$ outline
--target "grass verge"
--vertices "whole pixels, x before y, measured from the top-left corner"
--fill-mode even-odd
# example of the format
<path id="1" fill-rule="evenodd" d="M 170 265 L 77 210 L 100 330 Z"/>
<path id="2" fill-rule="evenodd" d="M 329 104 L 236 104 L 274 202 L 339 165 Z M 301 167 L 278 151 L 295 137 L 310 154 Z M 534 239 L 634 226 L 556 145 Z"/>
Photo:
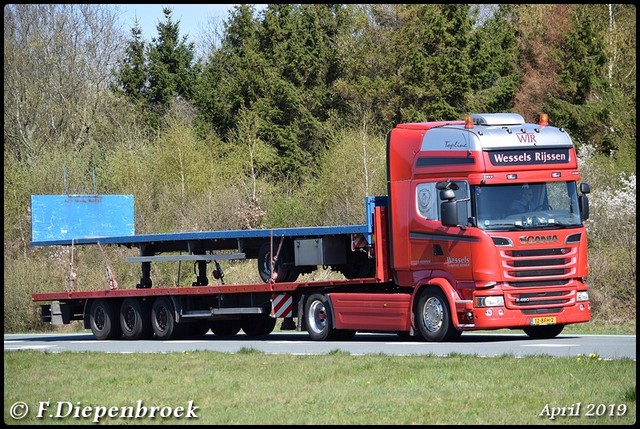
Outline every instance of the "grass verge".
<path id="1" fill-rule="evenodd" d="M 448 357 L 367 355 L 354 356 L 337 351 L 313 356 L 268 355 L 248 348 L 233 354 L 201 351 L 161 354 L 48 353 L 29 351 L 4 352 L 5 424 L 87 424 L 95 421 L 105 424 L 156 424 L 160 423 L 195 424 L 564 424 L 633 424 L 636 419 L 635 385 L 636 363 L 632 360 L 602 360 L 597 355 L 560 358 L 541 356 L 518 358 L 507 356 L 488 358 L 454 355 Z M 17 420 L 10 415 L 16 402 L 23 402 L 31 409 L 24 418 Z M 178 407 L 184 407 L 181 418 L 160 416 Z M 133 416 L 140 407 L 146 408 L 146 416 L 136 420 Z M 197 407 L 194 419 L 184 416 L 191 405 Z M 151 407 L 159 407 L 154 418 L 149 418 Z M 110 410 L 113 417 L 97 415 Z"/>

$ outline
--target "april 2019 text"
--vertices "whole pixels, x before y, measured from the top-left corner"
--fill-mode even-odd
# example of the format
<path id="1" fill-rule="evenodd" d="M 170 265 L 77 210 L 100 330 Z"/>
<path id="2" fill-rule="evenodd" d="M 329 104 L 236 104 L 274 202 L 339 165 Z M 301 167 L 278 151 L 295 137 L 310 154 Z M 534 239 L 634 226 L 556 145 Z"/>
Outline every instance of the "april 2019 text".
<path id="1" fill-rule="evenodd" d="M 606 404 L 602 403 L 598 404 L 594 403 L 589 403 L 585 404 L 578 402 L 569 406 L 555 407 L 546 404 L 538 416 L 545 417 L 551 420 L 561 417 L 575 418 L 578 417 L 587 417 L 591 418 L 598 417 L 620 417 L 625 415 L 628 409 L 627 404 Z"/>

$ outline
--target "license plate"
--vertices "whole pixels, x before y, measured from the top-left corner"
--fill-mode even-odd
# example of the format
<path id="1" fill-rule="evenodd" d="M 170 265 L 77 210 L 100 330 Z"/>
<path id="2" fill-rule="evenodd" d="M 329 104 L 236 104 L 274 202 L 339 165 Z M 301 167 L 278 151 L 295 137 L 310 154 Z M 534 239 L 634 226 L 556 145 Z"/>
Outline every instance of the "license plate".
<path id="1" fill-rule="evenodd" d="M 545 325 L 556 324 L 556 317 L 534 317 L 530 319 L 530 324 L 534 326 L 541 325 Z"/>

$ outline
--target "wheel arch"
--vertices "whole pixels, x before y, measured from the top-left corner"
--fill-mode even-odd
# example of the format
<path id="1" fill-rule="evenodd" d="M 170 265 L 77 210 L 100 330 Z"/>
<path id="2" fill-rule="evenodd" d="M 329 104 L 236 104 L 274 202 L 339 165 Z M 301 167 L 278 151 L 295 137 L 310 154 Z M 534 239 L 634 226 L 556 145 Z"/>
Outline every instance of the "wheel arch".
<path id="1" fill-rule="evenodd" d="M 414 289 L 411 299 L 411 326 L 413 330 L 417 329 L 415 322 L 415 316 L 419 298 L 423 291 L 424 290 L 429 287 L 436 287 L 443 293 L 447 301 L 453 325 L 458 330 L 460 323 L 458 319 L 458 314 L 456 308 L 456 301 L 460 299 L 459 295 L 447 279 L 440 277 L 435 277 L 433 278 L 426 278 L 419 282 Z"/>

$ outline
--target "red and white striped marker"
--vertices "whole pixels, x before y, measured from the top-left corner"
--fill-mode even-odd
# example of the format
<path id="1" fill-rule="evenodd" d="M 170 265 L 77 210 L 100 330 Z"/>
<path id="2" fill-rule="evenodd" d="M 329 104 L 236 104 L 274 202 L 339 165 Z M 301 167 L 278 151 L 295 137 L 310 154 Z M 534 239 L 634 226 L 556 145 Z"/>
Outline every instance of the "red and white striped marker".
<path id="1" fill-rule="evenodd" d="M 274 293 L 272 297 L 271 313 L 271 317 L 292 317 L 292 309 L 293 300 L 291 295 L 284 293 L 282 294 Z"/>

